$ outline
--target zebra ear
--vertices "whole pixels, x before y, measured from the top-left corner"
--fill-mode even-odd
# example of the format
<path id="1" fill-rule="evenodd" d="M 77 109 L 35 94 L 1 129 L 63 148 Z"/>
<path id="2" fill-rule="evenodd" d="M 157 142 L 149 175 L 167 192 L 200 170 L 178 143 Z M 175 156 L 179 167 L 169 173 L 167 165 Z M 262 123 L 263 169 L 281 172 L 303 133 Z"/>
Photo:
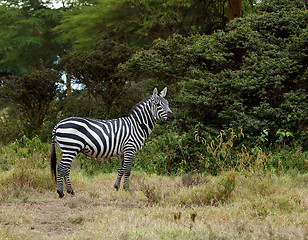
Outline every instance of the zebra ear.
<path id="1" fill-rule="evenodd" d="M 165 97 L 167 93 L 167 87 L 165 87 L 160 93 L 160 97 Z"/>
<path id="2" fill-rule="evenodd" d="M 154 100 L 156 100 L 158 96 L 158 91 L 156 87 L 153 92 L 153 95 L 152 96 Z"/>

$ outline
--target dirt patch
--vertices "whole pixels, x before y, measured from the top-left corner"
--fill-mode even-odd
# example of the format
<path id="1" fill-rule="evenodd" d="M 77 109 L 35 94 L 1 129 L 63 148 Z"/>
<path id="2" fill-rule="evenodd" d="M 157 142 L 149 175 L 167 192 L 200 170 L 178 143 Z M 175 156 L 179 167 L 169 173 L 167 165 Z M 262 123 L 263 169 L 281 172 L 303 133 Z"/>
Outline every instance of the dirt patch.
<path id="1" fill-rule="evenodd" d="M 59 199 L 54 196 L 47 200 L 38 201 L 2 202 L 0 204 L 0 232 L 4 229 L 10 237 L 14 238 L 15 234 L 19 236 L 22 231 L 27 234 L 26 239 L 31 239 L 39 237 L 39 239 L 47 238 L 52 239 L 69 238 L 69 235 L 83 230 L 84 223 L 93 221 L 93 215 L 105 208 L 117 208 L 122 210 L 142 207 L 143 203 L 139 201 L 135 201 L 131 202 L 131 199 L 120 198 L 92 199 L 86 194 L 80 194 L 77 196 L 67 196 L 63 199 Z"/>
<path id="2" fill-rule="evenodd" d="M 30 202 L 22 203 L 24 202 L 14 203 L 0 203 L 0 224 L 6 226 L 7 230 L 14 231 L 21 228 L 25 228 L 29 230 L 33 231 L 33 233 L 38 232 L 47 234 L 49 236 L 59 235 L 72 232 L 76 230 L 76 227 L 71 224 L 69 220 L 74 217 L 74 210 L 67 205 L 69 205 L 67 201 L 45 201 L 41 202 Z"/>

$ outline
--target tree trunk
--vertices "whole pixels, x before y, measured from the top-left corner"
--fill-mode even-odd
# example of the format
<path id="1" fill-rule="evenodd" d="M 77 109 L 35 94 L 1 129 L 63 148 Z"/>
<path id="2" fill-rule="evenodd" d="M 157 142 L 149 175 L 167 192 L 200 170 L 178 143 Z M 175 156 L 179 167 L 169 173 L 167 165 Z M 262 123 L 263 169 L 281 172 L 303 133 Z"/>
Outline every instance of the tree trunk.
<path id="1" fill-rule="evenodd" d="M 233 20 L 234 18 L 241 17 L 241 10 L 242 4 L 242 0 L 228 0 L 228 17 L 229 21 Z"/>
<path id="2" fill-rule="evenodd" d="M 67 98 L 71 97 L 72 93 L 71 86 L 71 75 L 70 73 L 66 73 L 66 87 L 67 91 L 66 89 L 67 93 L 66 96 Z"/>

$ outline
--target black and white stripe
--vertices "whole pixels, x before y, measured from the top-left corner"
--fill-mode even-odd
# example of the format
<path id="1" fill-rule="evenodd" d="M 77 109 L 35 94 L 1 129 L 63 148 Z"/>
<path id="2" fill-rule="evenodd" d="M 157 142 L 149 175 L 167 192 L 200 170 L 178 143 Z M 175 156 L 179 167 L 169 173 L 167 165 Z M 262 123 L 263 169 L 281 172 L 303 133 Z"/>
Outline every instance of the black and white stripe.
<path id="1" fill-rule="evenodd" d="M 133 108 L 129 116 L 111 120 L 100 120 L 87 118 L 73 117 L 62 120 L 54 127 L 52 134 L 51 169 L 55 176 L 57 183 L 57 191 L 60 197 L 64 197 L 63 190 L 63 178 L 66 184 L 68 193 L 74 194 L 69 178 L 71 164 L 74 157 L 81 152 L 91 157 L 98 158 L 104 158 L 114 156 L 120 156 L 120 162 L 117 179 L 114 187 L 119 190 L 121 178 L 125 173 L 123 189 L 128 188 L 132 164 L 135 155 L 142 147 L 145 141 L 152 131 L 157 120 L 160 120 L 167 123 L 172 123 L 175 118 L 168 105 L 168 101 L 164 98 L 167 92 L 167 87 L 158 95 L 157 89 L 155 88 L 152 96 L 144 99 Z M 56 176 L 56 165 L 55 142 L 62 153 L 62 158 L 57 168 L 58 174 Z"/>

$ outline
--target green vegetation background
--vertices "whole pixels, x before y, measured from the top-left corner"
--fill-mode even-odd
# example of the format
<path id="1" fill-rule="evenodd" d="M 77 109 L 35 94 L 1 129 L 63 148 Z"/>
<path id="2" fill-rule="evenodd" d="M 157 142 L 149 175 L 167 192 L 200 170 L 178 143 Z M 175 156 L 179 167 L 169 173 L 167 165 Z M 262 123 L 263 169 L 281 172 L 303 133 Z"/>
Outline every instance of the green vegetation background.
<path id="1" fill-rule="evenodd" d="M 308 14 L 306 1 L 243 1 L 243 17 L 228 22 L 225 16 L 226 0 L 211 5 L 211 1 L 150 1 L 68 1 L 63 8 L 53 9 L 39 1 L 30 0 L 19 3 L 8 1 L 0 5 L 0 70 L 2 78 L 0 84 L 0 132 L 2 148 L 0 163 L 2 169 L 8 169 L 11 163 L 6 151 L 31 156 L 33 145 L 43 145 L 42 168 L 46 167 L 48 159 L 48 144 L 53 126 L 61 119 L 71 116 L 79 116 L 106 119 L 120 117 L 128 114 L 130 108 L 152 91 L 154 87 L 168 87 L 168 101 L 178 120 L 172 125 L 159 124 L 134 161 L 134 169 L 161 174 L 194 173 L 209 173 L 215 175 L 230 169 L 238 171 L 291 171 L 308 172 L 307 147 L 307 118 L 308 114 L 307 79 Z M 114 171 L 118 165 L 117 161 L 111 160 L 98 161 L 79 155 L 80 166 L 89 173 L 97 171 Z M 70 83 L 78 84 L 78 89 L 70 90 Z M 62 75 L 66 76 L 66 91 Z M 17 150 L 26 147 L 26 153 Z"/>

